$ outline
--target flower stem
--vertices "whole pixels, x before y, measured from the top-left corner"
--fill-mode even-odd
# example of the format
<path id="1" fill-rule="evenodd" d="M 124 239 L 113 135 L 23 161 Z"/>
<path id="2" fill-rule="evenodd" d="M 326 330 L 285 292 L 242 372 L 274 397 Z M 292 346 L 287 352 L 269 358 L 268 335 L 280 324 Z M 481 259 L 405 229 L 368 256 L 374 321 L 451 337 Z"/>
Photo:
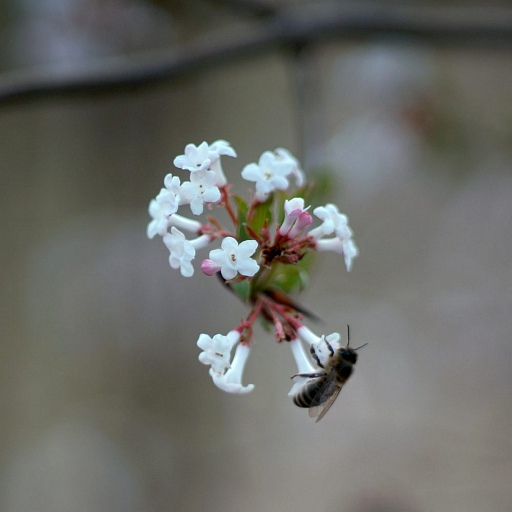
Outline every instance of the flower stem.
<path id="1" fill-rule="evenodd" d="M 229 185 L 225 185 L 220 188 L 222 198 L 221 202 L 224 206 L 230 217 L 236 229 L 238 219 L 232 207 L 230 200 L 229 189 Z"/>

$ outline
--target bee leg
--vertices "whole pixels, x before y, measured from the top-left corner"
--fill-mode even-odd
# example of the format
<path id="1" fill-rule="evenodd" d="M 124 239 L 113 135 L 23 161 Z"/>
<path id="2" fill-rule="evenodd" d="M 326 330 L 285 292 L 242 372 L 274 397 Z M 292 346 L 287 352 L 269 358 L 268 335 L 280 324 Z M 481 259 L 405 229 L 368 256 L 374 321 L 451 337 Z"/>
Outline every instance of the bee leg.
<path id="1" fill-rule="evenodd" d="M 331 344 L 324 338 L 325 343 L 330 353 L 331 357 L 334 355 L 334 349 L 333 349 Z"/>
<path id="2" fill-rule="evenodd" d="M 320 368 L 324 368 L 324 367 L 319 358 L 318 355 L 317 355 L 313 345 L 310 346 L 310 351 L 311 355 L 315 360 Z"/>
<path id="3" fill-rule="evenodd" d="M 292 380 L 294 377 L 298 377 L 313 378 L 324 377 L 326 376 L 326 372 L 318 372 L 314 373 L 298 373 L 290 377 Z"/>

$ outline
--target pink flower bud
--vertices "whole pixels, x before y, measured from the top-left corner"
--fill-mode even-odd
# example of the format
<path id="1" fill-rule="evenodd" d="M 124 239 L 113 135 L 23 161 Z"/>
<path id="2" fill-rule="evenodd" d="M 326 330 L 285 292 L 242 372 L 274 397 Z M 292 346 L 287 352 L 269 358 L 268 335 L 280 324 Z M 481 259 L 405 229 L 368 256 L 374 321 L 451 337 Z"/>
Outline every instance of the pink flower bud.
<path id="1" fill-rule="evenodd" d="M 216 272 L 220 271 L 221 267 L 217 265 L 210 259 L 206 259 L 202 261 L 201 265 L 201 269 L 204 274 L 208 276 L 213 276 Z"/>

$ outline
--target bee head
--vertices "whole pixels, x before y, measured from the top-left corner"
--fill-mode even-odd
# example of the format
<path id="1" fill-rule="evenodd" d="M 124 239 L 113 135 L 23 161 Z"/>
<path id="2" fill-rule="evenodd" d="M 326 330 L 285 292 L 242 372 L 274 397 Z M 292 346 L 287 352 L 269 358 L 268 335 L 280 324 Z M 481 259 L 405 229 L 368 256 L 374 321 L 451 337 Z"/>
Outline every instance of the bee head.
<path id="1" fill-rule="evenodd" d="M 342 359 L 353 364 L 355 364 L 357 360 L 358 356 L 357 352 L 353 349 L 347 346 L 348 347 L 339 347 L 338 349 L 338 353 L 341 359 Z"/>

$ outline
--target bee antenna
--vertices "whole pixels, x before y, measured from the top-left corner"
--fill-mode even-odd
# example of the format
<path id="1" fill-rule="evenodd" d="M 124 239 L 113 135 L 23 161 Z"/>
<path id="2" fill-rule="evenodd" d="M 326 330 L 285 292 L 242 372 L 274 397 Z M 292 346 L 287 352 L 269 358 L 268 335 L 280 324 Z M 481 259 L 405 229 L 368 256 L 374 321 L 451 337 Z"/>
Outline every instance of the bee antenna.
<path id="1" fill-rule="evenodd" d="M 354 349 L 355 350 L 357 350 L 367 345 L 368 345 L 368 343 L 364 343 L 364 344 Z"/>
<path id="2" fill-rule="evenodd" d="M 349 324 L 347 324 L 347 347 L 349 346 L 350 340 L 350 333 Z"/>

